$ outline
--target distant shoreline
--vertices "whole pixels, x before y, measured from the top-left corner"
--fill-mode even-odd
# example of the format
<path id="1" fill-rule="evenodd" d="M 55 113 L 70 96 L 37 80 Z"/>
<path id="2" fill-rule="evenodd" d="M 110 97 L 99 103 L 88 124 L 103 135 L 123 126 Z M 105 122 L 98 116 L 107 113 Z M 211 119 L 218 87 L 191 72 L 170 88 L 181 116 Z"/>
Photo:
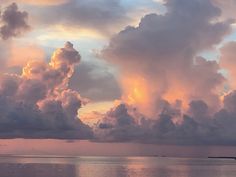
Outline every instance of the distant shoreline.
<path id="1" fill-rule="evenodd" d="M 207 158 L 212 159 L 231 159 L 236 160 L 236 157 L 226 157 L 222 156 L 216 157 L 211 157 L 211 156 Z"/>

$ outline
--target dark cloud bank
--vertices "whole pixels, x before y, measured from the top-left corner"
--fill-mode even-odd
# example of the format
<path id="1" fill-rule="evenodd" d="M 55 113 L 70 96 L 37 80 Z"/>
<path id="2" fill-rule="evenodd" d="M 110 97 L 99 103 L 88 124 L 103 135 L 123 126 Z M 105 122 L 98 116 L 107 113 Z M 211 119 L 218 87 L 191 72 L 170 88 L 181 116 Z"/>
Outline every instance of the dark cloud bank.
<path id="1" fill-rule="evenodd" d="M 180 115 L 181 111 L 175 108 L 173 108 L 166 102 L 164 112 L 152 119 L 147 119 L 134 108 L 124 104 L 121 104 L 108 112 L 103 120 L 98 123 L 96 132 L 97 139 L 101 141 L 108 141 L 112 142 L 117 141 L 131 141 L 149 143 L 169 144 L 196 145 L 208 145 L 212 144 L 217 145 L 236 145 L 236 139 L 235 135 L 236 125 L 236 112 L 229 110 L 235 102 L 236 95 L 235 91 L 225 98 L 225 107 L 218 112 L 211 116 L 207 115 L 208 107 L 202 100 L 196 100 L 191 102 L 190 105 L 191 115 L 181 115 L 181 123 L 175 123 L 174 119 Z"/>

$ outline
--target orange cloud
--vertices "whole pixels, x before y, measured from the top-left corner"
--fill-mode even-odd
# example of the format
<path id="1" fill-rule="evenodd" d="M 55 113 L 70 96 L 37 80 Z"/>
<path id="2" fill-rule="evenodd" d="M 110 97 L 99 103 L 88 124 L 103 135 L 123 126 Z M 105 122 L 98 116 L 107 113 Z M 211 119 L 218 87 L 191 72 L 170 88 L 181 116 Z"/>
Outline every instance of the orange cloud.
<path id="1" fill-rule="evenodd" d="M 116 104 L 116 100 L 115 102 L 110 101 L 112 102 L 102 102 L 90 103 L 83 107 L 79 110 L 79 118 L 84 122 L 89 124 L 93 124 L 95 123 L 104 116 L 104 114 Z"/>
<path id="2" fill-rule="evenodd" d="M 22 3 L 34 5 L 47 6 L 58 5 L 66 3 L 70 1 L 71 0 L 36 0 L 38 1 L 32 0 L 15 0 L 14 2 L 18 3 Z M 9 0 L 3 0 L 3 3 L 9 3 Z"/>
<path id="3" fill-rule="evenodd" d="M 69 2 L 69 0 L 37 0 L 39 1 L 31 0 L 20 0 L 20 2 L 27 3 L 34 5 L 56 5 L 63 4 L 67 2 Z"/>
<path id="4" fill-rule="evenodd" d="M 230 89 L 234 89 L 236 88 L 236 84 L 235 80 L 236 76 L 236 72 L 235 68 L 236 64 L 235 56 L 236 42 L 230 42 L 226 44 L 221 48 L 221 57 L 220 64 L 222 68 L 227 70 L 228 74 L 228 78 L 230 82 Z"/>
<path id="5" fill-rule="evenodd" d="M 33 45 L 25 46 L 21 46 L 18 44 L 14 44 L 11 46 L 10 53 L 10 59 L 7 64 L 9 67 L 16 66 L 24 66 L 26 65 L 28 61 L 33 60 L 43 60 L 41 59 L 45 58 L 45 54 L 42 48 L 41 48 L 37 46 L 32 44 Z"/>
<path id="6" fill-rule="evenodd" d="M 150 92 L 150 83 L 146 83 L 148 82 L 142 77 L 137 75 L 138 76 L 131 76 L 122 79 L 122 83 L 123 95 L 122 100 L 128 104 L 137 106 L 141 112 L 145 113 L 148 115 L 150 115 L 152 111 L 151 112 L 150 107 L 152 100 Z"/>

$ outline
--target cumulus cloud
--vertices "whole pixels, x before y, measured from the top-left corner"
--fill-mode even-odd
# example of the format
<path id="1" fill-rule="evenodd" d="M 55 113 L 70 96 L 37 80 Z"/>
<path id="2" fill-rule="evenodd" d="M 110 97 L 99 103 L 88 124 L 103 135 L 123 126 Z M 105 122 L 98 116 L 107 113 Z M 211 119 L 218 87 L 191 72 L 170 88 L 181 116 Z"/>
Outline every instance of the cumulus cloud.
<path id="1" fill-rule="evenodd" d="M 0 125 L 1 123 L 0 132 L 0 136 L 3 138 L 14 138 L 18 137 L 29 138 L 83 138 L 81 139 L 92 137 L 92 132 L 90 128 L 79 120 L 77 113 L 80 107 L 86 103 L 86 99 L 81 98 L 79 93 L 68 88 L 68 83 L 74 71 L 74 66 L 80 62 L 80 54 L 75 50 L 70 42 L 67 42 L 64 47 L 56 50 L 52 56 L 50 63 L 48 64 L 42 61 L 30 61 L 23 69 L 22 75 L 15 75 L 5 74 L 1 77 L 0 86 L 0 102 L 1 108 Z"/>
<path id="2" fill-rule="evenodd" d="M 21 35 L 25 32 L 28 31 L 30 27 L 27 23 L 28 15 L 28 13 L 24 11 L 19 11 L 16 3 L 12 3 L 12 4 L 6 7 L 7 8 L 3 10 L 0 15 L 0 30 L 1 38 L 4 40 L 8 39 L 12 37 L 16 37 Z"/>
<path id="3" fill-rule="evenodd" d="M 209 0 L 167 0 L 165 4 L 168 12 L 164 15 L 149 14 L 142 18 L 139 26 L 135 27 L 129 26 L 112 38 L 108 46 L 104 48 L 100 55 L 104 59 L 118 66 L 120 77 L 120 83 L 122 87 L 123 103 L 111 109 L 97 125 L 95 129 L 95 134 L 98 140 L 103 141 L 135 141 L 153 143 L 176 144 L 223 144 L 232 145 L 236 144 L 235 129 L 235 91 L 225 95 L 222 102 L 221 93 L 224 85 L 228 79 L 219 72 L 222 66 L 234 77 L 234 43 L 228 44 L 221 49 L 222 54 L 220 64 L 215 61 L 210 61 L 200 56 L 199 53 L 212 48 L 221 42 L 225 35 L 230 34 L 232 20 L 221 20 L 221 10 Z"/>
<path id="4" fill-rule="evenodd" d="M 121 72 L 120 77 L 120 82 L 122 86 L 124 100 L 136 104 L 138 108 L 150 115 L 156 114 L 158 100 L 165 99 L 170 102 L 174 102 L 178 99 L 182 101 L 184 107 L 186 107 L 189 101 L 193 99 L 203 99 L 208 105 L 212 109 L 220 106 L 217 90 L 224 82 L 225 78 L 218 72 L 220 68 L 217 62 L 213 61 L 208 61 L 202 57 L 198 57 L 199 53 L 208 49 L 212 48 L 222 40 L 225 35 L 230 33 L 231 29 L 230 27 L 231 21 L 217 21 L 221 13 L 220 9 L 213 5 L 210 0 L 195 0 L 191 1 L 185 0 L 168 0 L 166 3 L 167 12 L 165 15 L 149 14 L 142 18 L 138 27 L 129 26 L 112 38 L 109 44 L 101 53 L 101 57 L 106 59 L 109 62 L 117 65 Z"/>
<path id="5" fill-rule="evenodd" d="M 235 99 L 235 91 L 225 97 L 224 102 L 224 108 L 212 115 L 213 116 L 207 115 L 207 105 L 201 100 L 195 100 L 191 102 L 189 106 L 191 111 L 190 115 L 182 114 L 180 122 L 176 122 L 175 117 L 171 112 L 164 112 L 152 119 L 146 117 L 138 112 L 134 107 L 125 104 L 121 104 L 111 109 L 97 125 L 94 132 L 98 141 L 129 141 L 147 143 L 172 144 L 189 145 L 195 145 L 199 144 L 204 145 L 222 144 L 223 145 L 236 145 L 235 128 Z"/>

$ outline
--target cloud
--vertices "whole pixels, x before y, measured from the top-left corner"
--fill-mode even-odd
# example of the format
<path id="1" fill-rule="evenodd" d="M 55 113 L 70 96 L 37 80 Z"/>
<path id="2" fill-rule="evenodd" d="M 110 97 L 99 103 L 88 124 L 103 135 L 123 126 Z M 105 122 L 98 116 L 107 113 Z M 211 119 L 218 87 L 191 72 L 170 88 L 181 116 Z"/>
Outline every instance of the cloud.
<path id="1" fill-rule="evenodd" d="M 152 1 L 157 2 L 163 4 L 165 3 L 165 0 L 154 0 Z"/>
<path id="2" fill-rule="evenodd" d="M 169 112 L 165 112 L 151 119 L 146 117 L 138 112 L 134 107 L 124 104 L 123 103 L 111 109 L 104 117 L 101 121 L 99 121 L 95 130 L 95 136 L 97 141 L 106 141 L 111 142 L 115 141 L 122 142 L 127 141 L 147 143 L 169 144 L 188 145 L 236 145 L 235 128 L 235 100 L 235 91 L 225 97 L 224 102 L 224 107 L 213 115 L 211 116 L 206 114 L 207 110 L 207 105 L 201 100 L 193 100 L 189 105 L 192 115 L 181 114 L 177 123 L 174 115 Z M 168 105 L 173 108 L 173 105 Z"/>
<path id="3" fill-rule="evenodd" d="M 120 72 L 120 82 L 122 89 L 122 99 L 123 103 L 113 108 L 105 114 L 102 120 L 98 122 L 95 131 L 95 135 L 99 141 L 136 141 L 146 143 L 175 144 L 189 144 L 193 145 L 200 144 L 214 144 L 235 145 L 236 141 L 235 132 L 235 90 L 221 98 L 224 84 L 227 83 L 227 78 L 220 73 L 221 66 L 228 70 L 234 79 L 234 43 L 228 44 L 221 49 L 222 54 L 220 64 L 215 61 L 210 61 L 200 56 L 199 53 L 214 48 L 214 46 L 220 43 L 225 36 L 231 32 L 231 20 L 221 20 L 221 10 L 217 7 L 209 0 L 167 0 L 165 4 L 167 11 L 165 15 L 149 14 L 142 18 L 139 26 L 135 27 L 129 26 L 114 36 L 110 41 L 109 45 L 104 48 L 100 53 L 100 57 L 117 66 Z"/>
<path id="4" fill-rule="evenodd" d="M 99 0 L 99 2 L 95 0 L 81 0 L 77 1 L 73 0 L 67 3 L 56 6 L 34 7 L 34 9 L 31 13 L 37 23 L 48 27 L 49 24 L 50 26 L 57 25 L 70 26 L 68 27 L 73 28 L 87 29 L 95 31 L 105 35 L 105 36 L 109 35 L 112 31 L 116 30 L 122 26 L 125 22 L 129 21 L 129 17 L 127 17 L 127 13 L 125 7 L 123 7 L 120 0 Z"/>
<path id="5" fill-rule="evenodd" d="M 219 72 L 220 66 L 214 61 L 208 61 L 202 57 L 198 57 L 198 53 L 212 48 L 222 40 L 224 36 L 230 33 L 231 29 L 230 27 L 231 21 L 217 21 L 221 13 L 220 9 L 213 5 L 210 0 L 195 0 L 191 1 L 183 0 L 170 0 L 166 2 L 167 13 L 163 15 L 151 14 L 147 15 L 141 19 L 139 26 L 135 27 L 129 26 L 120 32 L 111 39 L 109 44 L 101 53 L 101 57 L 119 68 L 121 77 L 120 82 L 122 86 L 123 98 L 126 102 L 134 104 L 140 109 L 148 115 L 156 114 L 159 100 L 165 99 L 172 103 L 178 100 L 182 100 L 182 107 L 187 106 L 189 101 L 193 99 L 203 99 L 211 109 L 219 108 L 220 102 L 218 95 L 218 89 L 224 83 L 225 79 Z"/>
<path id="6" fill-rule="evenodd" d="M 228 42 L 230 43 L 226 43 L 220 50 L 221 50 L 220 64 L 222 68 L 226 69 L 226 70 L 228 73 L 228 78 L 231 89 L 235 89 L 236 87 L 235 81 L 236 75 L 235 69 L 236 65 L 235 56 L 236 42 Z"/>
<path id="7" fill-rule="evenodd" d="M 35 60 L 42 61 L 45 57 L 45 53 L 42 48 L 35 44 L 24 44 L 15 42 L 10 44 L 8 51 L 9 51 L 9 54 L 7 62 L 7 64 L 6 62 L 7 67 L 21 67 L 25 66 L 28 62 L 29 61 Z"/>
<path id="8" fill-rule="evenodd" d="M 213 3 L 221 9 L 222 13 L 222 17 L 223 19 L 228 18 L 230 18 L 235 19 L 235 15 L 234 10 L 236 7 L 236 2 L 233 0 L 222 1 L 220 0 L 212 0 Z"/>
<path id="9" fill-rule="evenodd" d="M 1 108 L 0 125 L 1 138 L 68 138 L 79 138 L 83 139 L 92 137 L 92 133 L 91 128 L 81 122 L 77 116 L 77 112 L 86 101 L 86 99 L 81 98 L 78 92 L 68 89 L 68 83 L 74 71 L 74 66 L 80 62 L 80 54 L 75 50 L 70 42 L 67 42 L 64 47 L 56 50 L 52 56 L 50 63 L 48 64 L 42 61 L 30 61 L 23 69 L 22 75 L 15 75 L 5 74 L 1 77 L 0 86 L 0 102 Z"/>
<path id="10" fill-rule="evenodd" d="M 70 1 L 71 0 L 40 0 L 36 1 L 32 0 L 17 0 L 20 2 L 28 4 L 37 5 L 47 6 L 54 5 L 58 5 L 66 3 Z"/>
<path id="11" fill-rule="evenodd" d="M 198 122 L 204 122 L 208 117 L 209 111 L 208 113 L 209 109 L 208 111 L 208 106 L 204 101 L 200 100 L 194 100 L 190 102 L 189 107 L 189 114 L 192 115 L 193 118 Z"/>
<path id="12" fill-rule="evenodd" d="M 127 112 L 131 110 L 124 104 L 119 104 L 118 106 L 113 108 L 108 112 L 107 113 L 103 120 L 99 121 L 97 125 L 97 129 L 95 129 L 96 140 L 101 141 L 131 141 L 136 139 L 140 139 L 143 137 L 138 135 L 142 135 L 142 129 L 135 122 L 135 120 L 129 112 Z"/>
<path id="13" fill-rule="evenodd" d="M 28 14 L 27 12 L 23 11 L 22 12 L 18 10 L 18 7 L 16 3 L 13 3 L 5 8 L 1 14 L 0 17 L 1 24 L 0 29 L 1 38 L 4 40 L 6 40 L 10 38 L 19 36 L 21 35 L 30 29 L 30 26 L 27 24 Z"/>
<path id="14" fill-rule="evenodd" d="M 28 5 L 39 6 L 51 6 L 60 5 L 68 2 L 72 0 L 36 0 L 38 1 L 30 0 L 1 0 L 1 3 L 8 4 L 14 2 L 20 4 Z"/>
<path id="15" fill-rule="evenodd" d="M 97 102 L 106 101 L 112 101 L 116 99 L 120 99 L 121 95 L 121 91 L 118 82 L 113 73 L 109 70 L 108 66 L 106 66 L 102 64 L 94 62 L 89 62 L 83 61 L 85 62 L 81 62 L 81 63 L 75 71 L 69 83 L 69 87 L 80 92 L 81 95 L 91 100 L 92 101 L 99 101 Z"/>
<path id="16" fill-rule="evenodd" d="M 10 44 L 5 41 L 1 40 L 0 41 L 0 48 L 1 52 L 0 57 L 0 68 L 2 71 L 5 67 L 6 66 L 8 57 L 10 53 L 9 48 L 10 48 Z"/>

